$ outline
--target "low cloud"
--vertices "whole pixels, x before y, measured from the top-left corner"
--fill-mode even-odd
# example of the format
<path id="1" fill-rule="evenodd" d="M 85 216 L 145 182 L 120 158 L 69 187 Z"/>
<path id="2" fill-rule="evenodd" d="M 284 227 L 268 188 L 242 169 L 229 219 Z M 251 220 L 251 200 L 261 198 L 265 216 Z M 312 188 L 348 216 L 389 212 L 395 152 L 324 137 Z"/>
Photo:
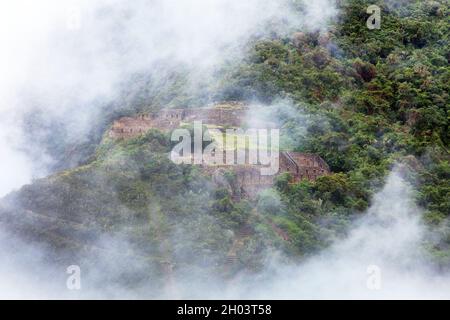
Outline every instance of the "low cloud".
<path id="1" fill-rule="evenodd" d="M 412 186 L 403 179 L 397 167 L 390 175 L 383 189 L 374 196 L 373 203 L 366 214 L 354 223 L 345 239 L 339 240 L 328 249 L 299 265 L 287 266 L 279 263 L 274 258 L 262 280 L 252 281 L 252 287 L 247 288 L 248 292 L 238 293 L 238 297 L 280 299 L 450 299 L 450 275 L 439 274 L 430 264 L 423 245 L 429 236 L 422 220 L 422 212 L 414 203 Z"/>
<path id="2" fill-rule="evenodd" d="M 0 189 L 0 196 L 36 177 L 42 177 L 49 173 L 48 168 L 56 161 L 49 150 L 65 145 L 78 144 L 88 141 L 93 129 L 101 124 L 105 111 L 123 107 L 116 104 L 122 92 L 133 91 L 132 87 L 124 90 L 123 85 L 130 85 L 130 79 L 137 73 L 149 74 L 153 80 L 148 90 L 158 92 L 157 88 L 168 81 L 166 70 L 189 70 L 187 83 L 194 90 L 201 90 L 201 83 L 224 64 L 242 59 L 248 42 L 252 38 L 269 36 L 274 32 L 280 35 L 288 35 L 301 28 L 324 29 L 335 12 L 333 1 L 325 0 L 311 2 L 305 1 L 302 11 L 292 10 L 295 1 L 243 0 L 137 0 L 132 2 L 121 0 L 64 0 L 18 0 L 3 2 L 0 6 L 0 34 L 3 40 L 0 52 L 0 67 L 4 72 L 0 84 L 0 155 L 10 158 L 0 170 L 11 175 Z"/>

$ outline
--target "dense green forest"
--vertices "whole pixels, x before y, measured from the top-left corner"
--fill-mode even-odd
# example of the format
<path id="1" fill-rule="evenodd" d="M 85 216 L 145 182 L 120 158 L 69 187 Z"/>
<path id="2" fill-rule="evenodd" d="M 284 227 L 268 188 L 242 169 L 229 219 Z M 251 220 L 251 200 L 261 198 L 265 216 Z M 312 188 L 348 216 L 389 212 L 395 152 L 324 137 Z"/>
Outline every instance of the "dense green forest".
<path id="1" fill-rule="evenodd" d="M 449 43 L 450 7 L 448 1 L 404 1 L 401 6 L 388 6 L 382 1 L 349 0 L 341 3 L 339 16 L 329 31 L 296 32 L 287 37 L 275 34 L 269 39 L 255 39 L 248 45 L 245 58 L 237 63 L 227 63 L 199 85 L 203 90 L 193 90 L 186 82 L 188 70 L 166 70 L 168 81 L 155 87 L 152 75 L 139 74 L 131 82 L 134 90 L 118 102 L 122 107 L 106 114 L 102 130 L 86 149 L 90 153 L 82 165 L 34 182 L 8 197 L 8 202 L 26 210 L 68 220 L 76 224 L 75 234 L 97 230 L 125 235 L 136 251 L 149 258 L 151 263 L 162 271 L 165 263 L 171 263 L 181 270 L 208 270 L 226 273 L 244 269 L 256 271 L 264 264 L 265 254 L 271 249 L 283 251 L 287 259 L 303 259 L 327 246 L 334 240 L 345 235 L 349 224 L 369 207 L 373 195 L 383 186 L 385 177 L 397 162 L 403 164 L 410 180 L 417 188 L 416 198 L 423 211 L 427 226 L 441 237 L 423 244 L 433 262 L 444 268 L 450 267 L 450 167 L 448 155 L 450 106 L 450 48 Z M 169 135 L 155 130 L 141 137 L 125 141 L 112 141 L 103 134 L 113 118 L 124 115 L 153 110 L 158 107 L 197 107 L 212 101 L 241 101 L 276 107 L 275 111 L 289 144 L 295 151 L 317 153 L 329 164 L 333 174 L 311 182 L 290 184 L 288 175 L 279 176 L 273 190 L 264 191 L 254 200 L 232 197 L 233 174 L 226 175 L 227 183 L 217 187 L 194 166 L 176 166 L 166 158 L 172 147 Z M 223 267 L 239 230 L 251 226 L 251 234 L 238 253 L 238 261 L 231 271 Z M 379 30 L 368 30 L 366 7 L 377 3 L 382 9 L 382 24 Z M 53 238 L 53 228 L 40 228 L 39 235 L 65 248 L 63 238 Z"/>

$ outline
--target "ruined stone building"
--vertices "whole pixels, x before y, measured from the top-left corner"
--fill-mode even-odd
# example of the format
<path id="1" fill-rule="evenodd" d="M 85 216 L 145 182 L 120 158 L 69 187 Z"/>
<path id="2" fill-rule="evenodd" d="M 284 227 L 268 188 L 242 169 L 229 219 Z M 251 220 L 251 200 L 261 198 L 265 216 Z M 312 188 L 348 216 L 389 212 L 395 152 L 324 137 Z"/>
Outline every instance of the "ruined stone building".
<path id="1" fill-rule="evenodd" d="M 109 133 L 109 137 L 114 139 L 123 138 L 130 138 L 138 136 L 153 128 L 164 131 L 176 129 L 184 123 L 191 123 L 195 121 L 202 121 L 211 124 L 216 124 L 221 126 L 238 127 L 243 125 L 244 119 L 246 119 L 248 108 L 235 102 L 234 104 L 220 105 L 210 108 L 171 109 L 165 109 L 153 114 L 145 114 L 134 117 L 125 117 L 115 121 Z"/>
<path id="2" fill-rule="evenodd" d="M 153 128 L 165 131 L 169 131 L 178 128 L 182 125 L 196 121 L 202 121 L 206 124 L 212 124 L 224 127 L 239 127 L 244 125 L 243 120 L 247 118 L 248 108 L 240 104 L 228 104 L 211 108 L 179 109 L 169 109 L 163 110 L 155 114 L 146 114 L 135 117 L 125 117 L 115 121 L 109 133 L 109 137 L 115 139 L 124 139 L 136 137 L 144 133 Z M 281 152 L 279 160 L 280 164 L 280 169 L 278 174 L 289 173 L 292 177 L 292 182 L 296 183 L 303 180 L 313 181 L 322 176 L 330 174 L 330 170 L 328 165 L 319 155 L 294 152 Z M 251 196 L 256 194 L 263 189 L 272 187 L 276 176 L 267 176 L 261 175 L 261 166 L 255 165 L 211 166 L 203 165 L 205 172 L 213 176 L 216 176 L 225 170 L 232 170 L 236 173 L 237 185 L 241 192 Z"/>
<path id="3" fill-rule="evenodd" d="M 115 121 L 114 122 L 108 134 L 109 137 L 114 139 L 125 138 L 133 138 L 145 133 L 153 127 L 152 121 L 140 117 L 138 118 L 124 117 L 120 119 Z"/>
<path id="4" fill-rule="evenodd" d="M 236 174 L 236 183 L 235 187 L 239 189 L 240 193 L 253 197 L 257 195 L 262 190 L 272 187 L 277 176 L 281 174 L 289 173 L 292 179 L 290 183 L 297 183 L 303 180 L 314 181 L 318 178 L 330 174 L 330 169 L 326 162 L 319 156 L 314 154 L 309 154 L 294 152 L 280 152 L 279 171 L 277 175 L 261 175 L 261 166 L 257 165 L 243 165 L 233 166 L 232 169 Z M 213 175 L 218 172 L 220 175 L 220 170 L 212 168 L 214 169 L 208 171 Z M 224 170 L 227 166 L 221 166 Z"/>
<path id="5" fill-rule="evenodd" d="M 293 152 L 281 152 L 280 155 L 280 171 L 290 173 L 296 182 L 303 180 L 315 181 L 318 177 L 326 175 L 330 173 L 330 169 L 327 163 L 319 156 L 315 154 L 309 154 Z"/>

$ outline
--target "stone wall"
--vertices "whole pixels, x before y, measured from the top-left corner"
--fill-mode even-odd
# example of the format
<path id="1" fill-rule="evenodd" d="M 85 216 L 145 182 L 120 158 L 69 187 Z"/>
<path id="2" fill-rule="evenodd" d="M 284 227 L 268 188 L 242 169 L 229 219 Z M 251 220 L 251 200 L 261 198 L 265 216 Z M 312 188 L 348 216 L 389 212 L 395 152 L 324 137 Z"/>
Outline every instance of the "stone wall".
<path id="1" fill-rule="evenodd" d="M 243 125 L 243 121 L 246 117 L 248 109 L 246 108 L 202 108 L 198 109 L 186 109 L 185 115 L 184 122 L 202 121 L 206 123 L 221 125 L 222 126 L 239 127 Z"/>
<path id="2" fill-rule="evenodd" d="M 109 133 L 109 137 L 114 138 L 132 138 L 144 133 L 153 128 L 164 131 L 176 129 L 183 123 L 190 123 L 196 121 L 202 121 L 206 124 L 216 124 L 221 126 L 238 127 L 242 126 L 247 114 L 248 110 L 245 106 L 238 104 L 225 105 L 208 108 L 174 109 L 165 109 L 155 114 L 146 114 L 135 117 L 126 117 L 115 121 Z"/>
<path id="3" fill-rule="evenodd" d="M 261 174 L 261 166 L 256 165 L 216 166 L 203 166 L 203 171 L 213 177 L 216 182 L 220 181 L 224 170 L 232 170 L 236 175 L 235 185 L 229 189 L 233 192 L 240 191 L 237 193 L 253 198 L 261 191 L 272 187 L 275 179 L 279 174 L 289 173 L 292 178 L 292 183 L 297 183 L 303 180 L 313 181 L 322 176 L 328 175 L 331 173 L 329 168 L 325 161 L 318 155 L 293 152 L 280 152 L 280 169 L 277 175 L 267 176 Z"/>
<path id="4" fill-rule="evenodd" d="M 330 170 L 328 164 L 319 156 L 315 154 L 311 154 L 291 152 L 282 152 L 280 156 L 280 171 L 289 172 L 293 177 L 297 181 L 306 180 L 315 181 L 318 177 L 329 174 Z"/>
<path id="5" fill-rule="evenodd" d="M 153 127 L 153 124 L 151 120 L 145 119 L 141 117 L 135 118 L 126 117 L 115 121 L 114 122 L 108 134 L 109 137 L 114 139 L 125 138 L 130 138 L 138 136 L 145 133 Z"/>

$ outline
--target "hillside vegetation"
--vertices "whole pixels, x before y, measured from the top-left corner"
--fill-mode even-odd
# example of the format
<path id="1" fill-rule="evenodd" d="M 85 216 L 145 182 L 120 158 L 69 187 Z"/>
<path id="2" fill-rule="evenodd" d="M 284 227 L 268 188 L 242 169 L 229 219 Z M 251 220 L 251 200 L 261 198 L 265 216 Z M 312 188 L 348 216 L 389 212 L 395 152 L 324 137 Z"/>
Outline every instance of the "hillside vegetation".
<path id="1" fill-rule="evenodd" d="M 423 245 L 433 261 L 444 268 L 450 267 L 450 169 L 448 149 L 449 139 L 450 84 L 449 1 L 405 1 L 403 6 L 386 6 L 383 1 L 350 0 L 343 2 L 339 18 L 329 32 L 302 32 L 290 36 L 256 40 L 249 45 L 246 58 L 237 64 L 227 64 L 205 83 L 202 91 L 190 90 L 183 70 L 172 71 L 168 82 L 152 90 L 152 75 L 137 75 L 130 94 L 121 101 L 123 109 L 105 115 L 105 119 L 152 110 L 159 106 L 180 107 L 205 105 L 211 101 L 256 101 L 263 106 L 274 106 L 288 143 L 295 151 L 319 154 L 330 166 L 333 173 L 314 182 L 288 183 L 289 177 L 280 175 L 273 189 L 262 193 L 255 201 L 234 198 L 230 187 L 234 178 L 230 172 L 223 186 L 216 186 L 196 168 L 191 166 L 177 166 L 168 161 L 168 153 L 172 146 L 169 135 L 153 130 L 139 138 L 117 142 L 104 137 L 91 147 L 97 149 L 83 165 L 35 182 L 7 198 L 3 211 L 9 213 L 11 205 L 40 214 L 78 223 L 80 229 L 125 236 L 137 254 L 150 258 L 149 263 L 163 273 L 165 263 L 170 263 L 180 270 L 211 270 L 228 274 L 227 257 L 241 229 L 251 226 L 251 232 L 238 250 L 238 260 L 231 271 L 246 269 L 256 271 L 263 265 L 266 253 L 274 249 L 282 251 L 288 259 L 302 259 L 324 248 L 337 238 L 343 236 L 349 223 L 367 209 L 374 193 L 383 185 L 385 176 L 396 163 L 404 164 L 407 176 L 417 187 L 416 197 L 428 226 L 439 238 Z M 375 2 L 383 7 L 381 30 L 368 30 L 366 8 Z M 41 240 L 59 242 L 52 236 L 57 230 L 43 228 L 38 232 Z M 79 241 L 78 231 L 60 235 Z M 33 225 L 24 221 L 19 230 L 33 230 Z"/>

